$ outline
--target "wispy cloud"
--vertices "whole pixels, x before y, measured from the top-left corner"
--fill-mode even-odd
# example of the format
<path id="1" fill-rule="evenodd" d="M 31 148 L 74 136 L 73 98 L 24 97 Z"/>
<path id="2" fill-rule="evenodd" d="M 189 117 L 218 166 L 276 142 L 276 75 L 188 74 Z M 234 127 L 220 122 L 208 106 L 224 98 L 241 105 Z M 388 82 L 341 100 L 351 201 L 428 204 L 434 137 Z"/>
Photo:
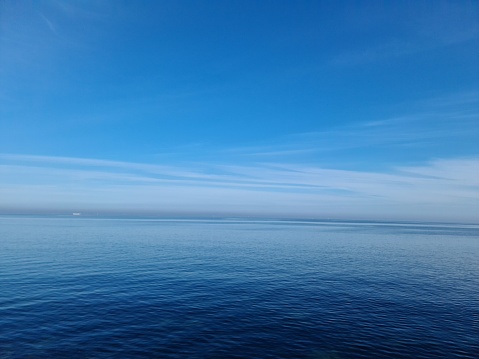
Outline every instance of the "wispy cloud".
<path id="1" fill-rule="evenodd" d="M 402 114 L 390 117 L 334 127 L 327 130 L 293 134 L 271 141 L 266 145 L 239 147 L 224 150 L 232 156 L 239 156 L 260 161 L 275 160 L 279 158 L 296 158 L 307 157 L 312 158 L 316 155 L 346 152 L 352 153 L 357 150 L 364 149 L 370 149 L 370 155 L 374 157 L 374 149 L 379 152 L 385 149 L 401 147 L 409 149 L 410 157 L 425 161 L 428 157 L 418 158 L 424 150 L 429 150 L 442 156 L 441 150 L 446 145 L 452 150 L 464 147 L 460 156 L 479 153 L 479 145 L 477 141 L 479 134 L 479 93 L 471 91 L 462 93 L 422 100 L 409 105 L 409 112 L 401 110 Z"/>
<path id="2" fill-rule="evenodd" d="M 395 117 L 357 123 L 324 131 L 295 134 L 269 141 L 266 145 L 216 149 L 214 158 L 171 164 L 165 157 L 155 163 L 116 161 L 103 159 L 11 154 L 0 154 L 0 210 L 29 209 L 53 209 L 71 211 L 147 211 L 164 213 L 181 212 L 278 216 L 420 219 L 455 221 L 477 221 L 479 210 L 479 127 L 479 96 L 476 91 L 418 101 L 410 106 L 411 112 Z M 347 166 L 352 153 L 368 148 L 367 160 L 374 158 L 375 153 L 395 146 L 411 146 L 411 155 L 414 160 L 392 163 L 373 169 L 369 166 Z M 451 155 L 450 149 L 445 156 L 439 151 L 442 146 L 465 147 L 465 154 Z M 436 158 L 424 155 L 419 158 L 418 148 L 432 148 Z M 350 151 L 343 160 L 338 154 Z M 201 151 L 201 145 L 194 145 L 195 150 Z M 317 158 L 330 158 L 329 162 Z"/>
<path id="3" fill-rule="evenodd" d="M 351 65 L 364 64 L 384 60 L 390 58 L 412 54 L 425 50 L 419 44 L 415 44 L 408 42 L 395 40 L 388 43 L 367 47 L 353 51 L 351 50 L 334 56 L 331 62 L 334 65 Z"/>
<path id="4" fill-rule="evenodd" d="M 403 56 L 407 56 L 477 39 L 479 38 L 478 5 L 471 2 L 454 3 L 449 1 L 445 2 L 438 1 L 433 4 L 421 4 L 408 13 L 398 13 L 395 19 L 389 18 L 390 26 L 394 27 L 395 31 L 381 42 L 377 43 L 368 42 L 367 45 L 343 52 L 333 57 L 331 63 L 335 65 L 355 65 L 366 64 Z M 373 31 L 376 24 L 384 20 L 373 16 L 371 22 Z M 366 32 L 367 29 L 360 29 Z"/>
<path id="5" fill-rule="evenodd" d="M 36 208 L 42 207 L 65 209 L 137 211 L 222 213 L 325 217 L 367 217 L 411 219 L 416 215 L 423 219 L 456 220 L 474 220 L 473 214 L 479 204 L 479 158 L 438 160 L 413 167 L 399 167 L 387 172 L 337 170 L 319 167 L 285 163 L 269 163 L 241 166 L 228 164 L 210 165 L 206 168 L 168 167 L 146 164 L 60 157 L 1 155 L 0 160 L 2 209 L 25 207 Z"/>
<path id="6" fill-rule="evenodd" d="M 47 18 L 44 14 L 40 13 L 40 16 L 44 21 L 48 27 L 51 31 L 53 33 L 58 36 L 58 32 L 57 32 L 56 28 L 50 19 Z"/>

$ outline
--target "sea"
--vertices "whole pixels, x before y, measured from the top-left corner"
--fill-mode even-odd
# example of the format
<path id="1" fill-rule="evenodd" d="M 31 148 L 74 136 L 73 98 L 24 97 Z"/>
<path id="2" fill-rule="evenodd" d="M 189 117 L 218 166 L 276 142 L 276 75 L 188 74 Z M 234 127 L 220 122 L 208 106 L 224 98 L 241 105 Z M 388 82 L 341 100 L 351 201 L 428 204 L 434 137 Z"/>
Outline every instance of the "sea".
<path id="1" fill-rule="evenodd" d="M 0 217 L 0 358 L 302 358 L 307 359 L 378 358 L 479 358 L 479 225 L 468 224 L 395 223 L 358 221 L 265 220 L 225 218 L 213 219 L 108 218 L 77 216 L 4 216 Z"/>

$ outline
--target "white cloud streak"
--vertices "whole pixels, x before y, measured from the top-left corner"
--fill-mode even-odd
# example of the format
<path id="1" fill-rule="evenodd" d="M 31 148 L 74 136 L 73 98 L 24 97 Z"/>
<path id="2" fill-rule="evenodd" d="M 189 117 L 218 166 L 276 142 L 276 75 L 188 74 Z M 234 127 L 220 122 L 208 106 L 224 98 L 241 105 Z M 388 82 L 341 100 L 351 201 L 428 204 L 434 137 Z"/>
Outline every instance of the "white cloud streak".
<path id="1" fill-rule="evenodd" d="M 473 91 L 447 96 L 443 96 L 408 105 L 417 110 L 408 114 L 333 128 L 327 130 L 296 134 L 286 137 L 275 143 L 263 146 L 242 147 L 234 149 L 225 150 L 233 155 L 240 155 L 265 159 L 277 157 L 290 157 L 318 153 L 328 153 L 336 151 L 353 150 L 360 148 L 387 148 L 396 147 L 427 148 L 440 149 L 447 142 L 451 144 L 458 143 L 469 146 L 468 153 L 479 153 L 479 145 L 477 141 L 479 134 L 479 93 Z"/>
<path id="2" fill-rule="evenodd" d="M 244 215 L 360 218 L 436 220 L 455 221 L 476 221 L 479 208 L 479 158 L 438 160 L 414 167 L 399 167 L 388 173 L 361 171 L 337 170 L 305 165 L 272 163 L 243 166 L 235 165 L 211 165 L 207 168 L 192 170 L 188 168 L 146 164 L 60 157 L 0 155 L 1 188 L 0 193 L 2 211 L 18 208 L 96 211 L 116 210 L 125 212 L 154 211 L 161 213 L 211 213 Z"/>
<path id="3" fill-rule="evenodd" d="M 417 104 L 418 108 L 427 110 L 403 116 L 361 123 L 327 131 L 292 135 L 265 146 L 244 147 L 232 149 L 221 149 L 213 161 L 193 162 L 181 165 L 129 162 L 87 158 L 9 154 L 0 154 L 0 211 L 48 209 L 66 211 L 148 211 L 158 213 L 205 213 L 294 217 L 432 220 L 474 222 L 479 221 L 479 147 L 476 140 L 479 136 L 478 92 L 466 92 L 455 96 L 441 97 Z M 414 159 L 421 151 L 414 152 L 417 147 L 433 146 L 433 153 L 440 153 L 440 147 L 445 145 L 455 148 L 462 145 L 469 157 L 448 155 L 429 160 L 415 159 L 415 165 L 390 166 L 386 170 L 382 160 L 382 169 L 366 170 L 363 162 L 358 170 L 348 169 L 346 163 L 353 155 L 355 149 L 366 148 L 368 161 L 380 150 L 396 146 L 410 146 Z M 339 155 L 327 156 L 337 162 L 321 163 L 307 160 L 311 155 L 352 149 L 345 158 Z"/>

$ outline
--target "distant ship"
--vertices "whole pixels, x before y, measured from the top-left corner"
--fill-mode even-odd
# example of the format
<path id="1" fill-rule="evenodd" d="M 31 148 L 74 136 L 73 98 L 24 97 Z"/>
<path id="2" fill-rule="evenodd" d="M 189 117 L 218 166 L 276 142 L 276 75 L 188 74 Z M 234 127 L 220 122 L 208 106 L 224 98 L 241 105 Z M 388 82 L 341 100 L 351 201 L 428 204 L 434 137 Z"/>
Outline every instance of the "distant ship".
<path id="1" fill-rule="evenodd" d="M 78 212 L 73 212 L 72 215 L 75 216 L 79 216 L 82 214 Z"/>

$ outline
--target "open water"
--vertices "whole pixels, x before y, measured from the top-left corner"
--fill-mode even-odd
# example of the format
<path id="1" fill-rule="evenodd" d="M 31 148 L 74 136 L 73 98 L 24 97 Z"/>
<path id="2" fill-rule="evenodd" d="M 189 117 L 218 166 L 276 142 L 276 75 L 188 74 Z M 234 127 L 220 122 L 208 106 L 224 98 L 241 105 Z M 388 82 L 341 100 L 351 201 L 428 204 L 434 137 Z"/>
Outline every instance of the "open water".
<path id="1" fill-rule="evenodd" d="M 60 218 L 0 216 L 0 358 L 337 358 L 479 358 L 479 226 L 467 225 L 277 221 L 104 219 L 77 217 Z"/>

